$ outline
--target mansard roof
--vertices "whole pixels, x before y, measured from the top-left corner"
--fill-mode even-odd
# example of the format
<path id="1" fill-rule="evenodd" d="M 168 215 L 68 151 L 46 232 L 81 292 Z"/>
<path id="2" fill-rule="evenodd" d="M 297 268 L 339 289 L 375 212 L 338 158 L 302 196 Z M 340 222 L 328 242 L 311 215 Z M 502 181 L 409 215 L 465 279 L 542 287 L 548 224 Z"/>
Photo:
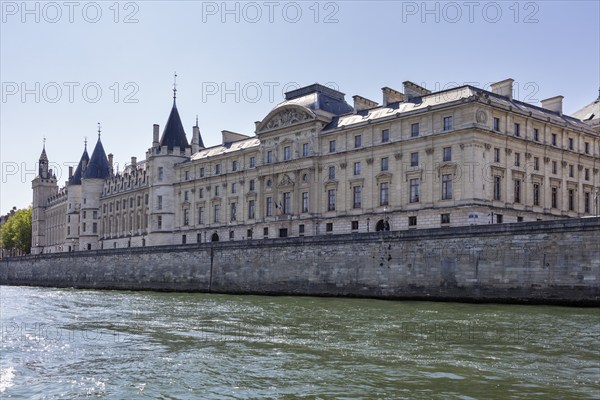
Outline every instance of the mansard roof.
<path id="1" fill-rule="evenodd" d="M 190 146 L 189 145 L 187 138 L 174 100 L 172 109 L 162 135 L 160 142 L 161 147 L 166 147 L 170 150 L 176 147 L 183 149 Z"/>
<path id="2" fill-rule="evenodd" d="M 85 179 L 107 179 L 110 175 L 110 169 L 107 157 L 101 141 L 99 136 L 88 165 L 86 169 L 82 178 Z"/>
<path id="3" fill-rule="evenodd" d="M 71 178 L 69 178 L 69 185 L 81 185 L 81 179 L 85 171 L 90 159 L 87 150 L 87 146 L 86 146 L 80 160 L 75 172 Z"/>
<path id="4" fill-rule="evenodd" d="M 597 99 L 592 102 L 581 109 L 572 114 L 571 116 L 580 120 L 592 124 L 594 120 L 597 124 L 600 119 L 600 94 Z"/>

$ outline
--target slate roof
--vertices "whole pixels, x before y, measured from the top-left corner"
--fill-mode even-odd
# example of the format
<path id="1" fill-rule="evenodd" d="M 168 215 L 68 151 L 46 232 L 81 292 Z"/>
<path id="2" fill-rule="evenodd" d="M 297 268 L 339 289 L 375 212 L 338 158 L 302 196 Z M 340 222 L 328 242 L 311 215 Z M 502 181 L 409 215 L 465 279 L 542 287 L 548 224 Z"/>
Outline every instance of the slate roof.
<path id="1" fill-rule="evenodd" d="M 81 185 L 81 179 L 90 160 L 87 150 L 87 146 L 86 146 L 80 160 L 78 165 L 73 175 L 69 180 L 69 185 Z"/>
<path id="2" fill-rule="evenodd" d="M 189 147 L 188 141 L 174 100 L 172 109 L 164 129 L 160 142 L 161 147 L 166 147 L 170 150 L 176 147 L 183 149 Z"/>
<path id="3" fill-rule="evenodd" d="M 581 109 L 572 114 L 572 117 L 576 118 L 583 121 L 592 121 L 600 119 L 600 94 L 599 97 L 595 100 Z"/>
<path id="4" fill-rule="evenodd" d="M 99 137 L 90 159 L 87 167 L 82 178 L 85 179 L 107 179 L 110 175 L 110 170 L 108 160 L 104 149 L 101 141 Z"/>

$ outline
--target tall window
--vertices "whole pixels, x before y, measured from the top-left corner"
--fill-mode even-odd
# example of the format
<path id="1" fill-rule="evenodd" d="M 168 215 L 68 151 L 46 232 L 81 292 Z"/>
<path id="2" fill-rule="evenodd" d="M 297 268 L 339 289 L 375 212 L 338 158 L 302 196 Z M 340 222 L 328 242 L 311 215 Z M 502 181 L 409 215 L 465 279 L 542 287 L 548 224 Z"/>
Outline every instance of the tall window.
<path id="1" fill-rule="evenodd" d="M 353 189 L 353 208 L 361 208 L 362 206 L 361 191 L 362 187 L 360 186 L 354 186 Z"/>
<path id="2" fill-rule="evenodd" d="M 202 167 L 200 169 L 199 175 L 201 178 L 205 176 L 205 169 L 206 168 Z"/>
<path id="3" fill-rule="evenodd" d="M 162 229 L 162 216 L 157 216 L 157 229 Z M 118 220 L 116 220 L 116 227 L 115 231 L 118 232 Z"/>
<path id="4" fill-rule="evenodd" d="M 574 139 L 572 138 L 568 138 L 568 149 L 570 150 L 574 150 Z"/>
<path id="5" fill-rule="evenodd" d="M 332 189 L 328 190 L 328 211 L 333 211 L 335 210 L 336 196 L 336 191 L 335 189 Z"/>
<path id="6" fill-rule="evenodd" d="M 184 201 L 189 201 L 189 191 L 184 191 Z"/>
<path id="7" fill-rule="evenodd" d="M 381 159 L 381 171 L 388 171 L 389 165 L 389 161 L 388 157 L 385 157 Z"/>
<path id="8" fill-rule="evenodd" d="M 416 178 L 410 180 L 410 203 L 412 203 L 419 202 L 420 190 L 420 182 L 418 178 Z"/>
<path id="9" fill-rule="evenodd" d="M 535 206 L 539 206 L 540 204 L 540 185 L 536 183 L 534 183 L 533 186 L 533 205 Z"/>
<path id="10" fill-rule="evenodd" d="M 161 195 L 157 196 L 157 208 L 158 210 L 162 210 L 163 205 L 163 201 L 161 200 L 163 200 Z"/>
<path id="11" fill-rule="evenodd" d="M 249 182 L 249 191 L 255 191 L 255 180 L 253 179 L 252 178 Z"/>
<path id="12" fill-rule="evenodd" d="M 361 147 L 362 143 L 362 139 L 361 135 L 355 135 L 354 140 L 354 147 L 357 148 Z"/>
<path id="13" fill-rule="evenodd" d="M 419 123 L 415 123 L 411 124 L 411 137 L 415 137 L 419 136 L 419 134 L 420 128 Z"/>
<path id="14" fill-rule="evenodd" d="M 238 170 L 238 163 L 235 159 L 233 162 L 232 160 L 232 171 L 234 171 L 234 172 Z"/>
<path id="15" fill-rule="evenodd" d="M 500 119 L 498 117 L 494 117 L 493 120 L 493 130 L 496 131 L 500 131 Z"/>
<path id="16" fill-rule="evenodd" d="M 500 157 L 500 148 L 494 148 L 494 162 L 495 162 L 499 163 L 501 158 Z"/>
<path id="17" fill-rule="evenodd" d="M 232 222 L 237 220 L 237 207 L 235 202 L 234 202 L 230 204 L 230 221 L 232 221 Z"/>
<path id="18" fill-rule="evenodd" d="M 493 185 L 494 192 L 493 196 L 494 200 L 501 200 L 501 176 L 494 176 L 494 187 Z"/>
<path id="19" fill-rule="evenodd" d="M 189 209 L 184 209 L 183 212 L 183 224 L 184 226 L 188 226 L 189 224 Z"/>
<path id="20" fill-rule="evenodd" d="M 558 188 L 556 187 L 552 187 L 551 190 L 551 207 L 554 208 L 558 208 Z"/>
<path id="21" fill-rule="evenodd" d="M 331 179 L 335 179 L 335 166 L 329 166 L 328 171 L 328 178 Z"/>
<path id="22" fill-rule="evenodd" d="M 521 201 L 521 180 L 517 179 L 515 179 L 514 182 L 514 202 L 516 203 L 520 203 Z"/>
<path id="23" fill-rule="evenodd" d="M 539 157 L 534 157 L 534 169 L 535 171 L 539 171 Z"/>
<path id="24" fill-rule="evenodd" d="M 557 135 L 556 133 L 552 133 L 551 136 L 551 143 L 553 146 L 557 146 Z"/>
<path id="25" fill-rule="evenodd" d="M 446 131 L 451 130 L 452 128 L 452 116 L 448 116 L 443 118 L 443 130 Z"/>
<path id="26" fill-rule="evenodd" d="M 538 142 L 539 140 L 539 130 L 538 128 L 534 128 L 533 136 L 534 140 L 534 141 Z"/>
<path id="27" fill-rule="evenodd" d="M 590 170 L 589 168 L 585 168 L 584 171 L 584 179 L 586 180 L 590 180 Z"/>
<path id="28" fill-rule="evenodd" d="M 585 154 L 589 154 L 590 152 L 590 147 L 589 142 L 584 142 L 584 150 Z"/>
<path id="29" fill-rule="evenodd" d="M 519 137 L 520 137 L 520 124 L 518 123 L 514 123 L 514 136 Z"/>
<path id="30" fill-rule="evenodd" d="M 198 210 L 198 224 L 204 224 L 205 222 L 205 208 L 203 207 L 199 207 Z"/>
<path id="31" fill-rule="evenodd" d="M 309 154 L 309 145 L 308 143 L 304 143 L 302 146 L 302 153 L 303 157 L 307 157 Z"/>
<path id="32" fill-rule="evenodd" d="M 520 153 L 515 153 L 514 164 L 515 167 L 520 167 Z"/>
<path id="33" fill-rule="evenodd" d="M 329 143 L 329 152 L 332 153 L 336 151 L 336 141 L 334 140 L 330 140 Z"/>
<path id="34" fill-rule="evenodd" d="M 359 162 L 355 162 L 354 165 L 354 175 L 360 175 L 361 171 L 361 163 Z"/>
<path id="35" fill-rule="evenodd" d="M 591 197 L 590 192 L 585 192 L 584 195 L 584 212 L 586 213 L 590 213 L 590 199 Z"/>
<path id="36" fill-rule="evenodd" d="M 575 193 L 574 189 L 569 189 L 568 192 L 568 199 L 569 211 L 574 211 L 575 207 Z"/>
<path id="37" fill-rule="evenodd" d="M 250 156 L 249 166 L 250 168 L 254 168 L 256 165 L 256 159 L 253 155 L 251 158 Z"/>
<path id="38" fill-rule="evenodd" d="M 557 174 L 557 161 L 552 161 L 552 172 L 553 174 Z"/>
<path id="39" fill-rule="evenodd" d="M 218 184 L 216 185 L 215 186 L 215 195 L 216 197 L 220 196 L 220 185 Z"/>
<path id="40" fill-rule="evenodd" d="M 235 182 L 231 184 L 231 193 L 234 194 L 237 192 L 237 182 L 236 184 Z"/>
<path id="41" fill-rule="evenodd" d="M 286 160 L 286 161 L 291 159 L 291 146 L 285 146 L 284 149 L 284 160 Z"/>
<path id="42" fill-rule="evenodd" d="M 270 217 L 271 216 L 273 215 L 273 201 L 272 197 L 267 197 L 266 200 L 266 216 Z"/>
<path id="43" fill-rule="evenodd" d="M 389 204 L 389 183 L 387 182 L 383 182 L 381 183 L 380 184 L 380 191 L 379 200 L 380 206 L 385 206 Z"/>
<path id="44" fill-rule="evenodd" d="M 452 185 L 453 178 L 452 174 L 446 174 L 442 175 L 442 200 L 451 199 L 452 199 L 452 194 L 453 190 Z"/>
<path id="45" fill-rule="evenodd" d="M 574 176 L 574 165 L 569 165 L 569 177 L 573 178 Z"/>
<path id="46" fill-rule="evenodd" d="M 158 167 L 158 180 L 161 181 L 163 180 L 164 176 L 164 171 L 163 167 Z"/>
<path id="47" fill-rule="evenodd" d="M 307 213 L 308 211 L 309 204 L 308 200 L 310 199 L 308 197 L 309 193 L 307 192 L 302 192 L 302 213 Z"/>
<path id="48" fill-rule="evenodd" d="M 270 149 L 267 153 L 267 163 L 272 163 L 273 161 L 273 153 Z"/>
<path id="49" fill-rule="evenodd" d="M 450 147 L 447 147 L 443 148 L 443 160 L 444 162 L 448 162 L 452 160 L 452 148 Z"/>
<path id="50" fill-rule="evenodd" d="M 214 222 L 216 223 L 220 223 L 220 211 L 221 209 L 220 204 L 215 204 L 214 207 Z"/>
<path id="51" fill-rule="evenodd" d="M 282 210 L 283 214 L 290 214 L 291 212 L 291 192 L 284 192 L 283 195 L 283 201 Z"/>
<path id="52" fill-rule="evenodd" d="M 221 174 L 221 164 L 216 164 L 215 167 L 215 174 L 217 175 Z"/>
<path id="53" fill-rule="evenodd" d="M 419 153 L 417 152 L 413 152 L 415 153 L 411 153 L 410 157 L 411 161 L 411 167 L 415 167 L 419 165 Z"/>
<path id="54" fill-rule="evenodd" d="M 389 133 L 389 129 L 383 129 L 381 133 L 382 137 L 382 143 L 390 142 L 389 141 L 390 138 Z"/>
<path id="55" fill-rule="evenodd" d="M 254 219 L 255 217 L 255 200 L 249 200 L 248 203 L 248 219 Z"/>

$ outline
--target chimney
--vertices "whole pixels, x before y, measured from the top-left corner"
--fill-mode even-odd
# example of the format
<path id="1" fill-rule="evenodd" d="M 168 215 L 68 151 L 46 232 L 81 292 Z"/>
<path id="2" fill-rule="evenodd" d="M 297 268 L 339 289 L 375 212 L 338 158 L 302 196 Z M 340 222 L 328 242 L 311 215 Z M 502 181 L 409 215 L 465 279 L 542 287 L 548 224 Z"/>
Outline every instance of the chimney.
<path id="1" fill-rule="evenodd" d="M 132 172 L 136 170 L 137 166 L 137 158 L 132 156 L 131 159 L 131 168 Z"/>
<path id="2" fill-rule="evenodd" d="M 197 153 L 200 149 L 199 143 L 200 131 L 198 126 L 197 125 L 193 127 L 193 134 L 191 146 L 192 148 L 192 154 L 193 154 Z"/>
<path id="3" fill-rule="evenodd" d="M 564 97 L 560 95 L 558 96 L 553 97 L 543 100 L 541 100 L 541 107 L 550 111 L 558 113 L 560 115 L 562 115 L 562 101 Z"/>
<path id="4" fill-rule="evenodd" d="M 415 98 L 421 97 L 425 95 L 431 94 L 431 91 L 410 81 L 403 81 L 404 90 L 404 94 L 407 100 L 409 101 Z"/>
<path id="5" fill-rule="evenodd" d="M 354 95 L 356 96 L 353 96 L 354 104 L 354 113 L 356 113 L 363 110 L 373 108 L 378 106 L 378 103 L 358 95 Z"/>
<path id="6" fill-rule="evenodd" d="M 69 166 L 69 179 L 72 178 L 73 174 L 73 166 Z"/>
<path id="7" fill-rule="evenodd" d="M 158 124 L 154 124 L 153 127 L 153 147 L 157 148 L 159 144 L 159 126 Z"/>
<path id="8" fill-rule="evenodd" d="M 397 102 L 403 102 L 405 97 L 404 94 L 388 87 L 384 87 L 380 90 L 382 90 L 383 98 L 383 105 L 384 107 L 388 105 L 389 104 Z"/>
<path id="9" fill-rule="evenodd" d="M 512 100 L 513 88 L 513 84 L 514 80 L 510 78 L 491 84 L 491 91 L 496 94 L 506 97 L 510 100 Z"/>
<path id="10" fill-rule="evenodd" d="M 109 172 L 110 176 L 113 176 L 113 154 L 111 153 L 108 154 Z"/>

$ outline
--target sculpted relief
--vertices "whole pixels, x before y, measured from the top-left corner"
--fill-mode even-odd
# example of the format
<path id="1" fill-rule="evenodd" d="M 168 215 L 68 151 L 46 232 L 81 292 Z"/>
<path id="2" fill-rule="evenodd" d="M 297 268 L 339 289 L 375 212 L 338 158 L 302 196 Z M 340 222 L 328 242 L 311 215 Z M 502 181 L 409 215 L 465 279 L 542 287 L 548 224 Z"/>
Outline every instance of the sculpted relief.
<path id="1" fill-rule="evenodd" d="M 263 129 L 272 129 L 279 128 L 291 125 L 300 122 L 311 119 L 311 116 L 307 113 L 297 110 L 291 109 L 280 112 L 276 114 L 265 124 Z"/>

